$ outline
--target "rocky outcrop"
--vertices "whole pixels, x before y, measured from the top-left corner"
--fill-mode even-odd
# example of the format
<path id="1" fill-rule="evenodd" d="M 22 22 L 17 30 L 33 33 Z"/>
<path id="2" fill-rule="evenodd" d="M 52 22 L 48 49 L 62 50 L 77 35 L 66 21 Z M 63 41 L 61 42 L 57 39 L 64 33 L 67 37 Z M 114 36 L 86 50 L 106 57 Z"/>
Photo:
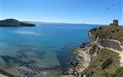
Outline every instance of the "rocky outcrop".
<path id="1" fill-rule="evenodd" d="M 106 26 L 102 27 L 98 27 L 94 28 L 89 31 L 89 37 L 90 39 L 88 45 L 90 47 L 83 46 L 83 44 L 81 48 L 74 48 L 73 50 L 74 52 L 77 56 L 79 62 L 77 66 L 72 69 L 76 71 L 78 75 L 73 75 L 76 77 L 106 77 L 106 74 L 110 76 L 112 74 L 112 70 L 114 71 L 123 66 L 123 38 L 122 40 L 123 36 L 123 27 L 121 26 L 116 27 L 112 26 Z"/>
<path id="2" fill-rule="evenodd" d="M 4 20 L 0 20 L 0 27 L 11 27 L 24 26 L 33 27 L 31 26 L 36 26 L 36 25 L 31 23 L 25 22 L 21 22 L 15 19 L 6 19 Z"/>
<path id="3" fill-rule="evenodd" d="M 105 48 L 111 48 L 120 52 L 122 52 L 123 50 L 122 46 L 120 42 L 116 40 L 106 39 L 102 39 L 104 40 L 98 40 L 98 43 L 97 44 Z"/>

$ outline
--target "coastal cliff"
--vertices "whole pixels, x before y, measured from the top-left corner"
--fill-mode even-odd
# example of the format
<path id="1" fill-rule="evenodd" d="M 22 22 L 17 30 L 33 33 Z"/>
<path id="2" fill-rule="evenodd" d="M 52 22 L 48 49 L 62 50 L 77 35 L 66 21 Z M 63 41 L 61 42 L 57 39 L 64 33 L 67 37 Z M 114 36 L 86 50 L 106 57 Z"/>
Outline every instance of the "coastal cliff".
<path id="1" fill-rule="evenodd" d="M 21 22 L 15 19 L 6 19 L 4 20 L 0 20 L 0 27 L 11 27 L 24 26 L 33 27 L 31 26 L 36 26 L 36 25 L 31 23 L 25 22 Z"/>
<path id="2" fill-rule="evenodd" d="M 90 31 L 89 33 L 90 41 L 89 41 L 91 45 L 89 48 L 90 48 L 88 56 L 89 54 L 91 57 L 90 62 L 88 66 L 88 67 L 85 68 L 84 71 L 81 72 L 81 75 L 87 77 L 122 77 L 123 75 L 123 70 L 120 69 L 123 69 L 123 26 L 104 26 L 102 27 L 97 27 L 91 30 Z"/>
<path id="3" fill-rule="evenodd" d="M 122 77 L 123 75 L 123 26 L 100 26 L 102 27 L 97 27 L 90 30 L 88 34 L 90 39 L 88 43 L 87 42 L 88 46 L 87 47 L 85 46 L 80 46 L 80 48 L 74 48 L 73 50 L 76 55 L 79 62 L 77 66 L 73 68 L 69 68 L 72 69 L 72 72 L 68 71 L 68 74 L 73 75 L 71 76 L 68 75 L 68 77 Z M 84 45 L 83 43 L 82 45 Z"/>

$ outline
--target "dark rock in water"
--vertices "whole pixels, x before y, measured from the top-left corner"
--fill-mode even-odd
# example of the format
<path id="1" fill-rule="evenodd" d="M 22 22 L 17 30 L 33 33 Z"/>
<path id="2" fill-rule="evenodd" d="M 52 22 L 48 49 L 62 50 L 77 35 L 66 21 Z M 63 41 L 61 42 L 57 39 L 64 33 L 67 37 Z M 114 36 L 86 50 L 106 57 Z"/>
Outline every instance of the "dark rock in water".
<path id="1" fill-rule="evenodd" d="M 80 48 L 85 48 L 85 45 L 82 44 L 81 46 L 80 44 Z"/>
<path id="2" fill-rule="evenodd" d="M 65 72 L 64 70 L 63 75 L 69 75 L 69 74 L 66 70 Z"/>
<path id="3" fill-rule="evenodd" d="M 79 61 L 73 61 L 72 60 L 71 65 L 73 65 L 73 67 L 76 67 L 78 65 Z"/>
<path id="4" fill-rule="evenodd" d="M 33 27 L 31 26 L 36 26 L 36 25 L 31 23 L 25 22 L 21 22 L 15 19 L 6 19 L 4 20 L 0 20 L 0 27 L 11 27 L 24 26 Z"/>
<path id="5" fill-rule="evenodd" d="M 21 65 L 26 63 L 16 58 L 9 56 L 0 56 L 5 62 L 6 63 L 10 65 L 11 65 L 11 62 L 13 66 L 13 62 L 15 64 L 20 64 Z"/>
<path id="6" fill-rule="evenodd" d="M 76 61 L 76 55 L 72 52 L 72 48 L 77 46 L 79 46 L 74 43 L 68 43 L 62 47 L 61 50 L 57 51 L 56 50 L 57 55 L 57 59 L 58 59 L 61 67 L 61 71 L 62 70 L 64 75 L 68 73 L 66 71 L 70 68 L 74 66 L 69 63 L 72 61 Z"/>

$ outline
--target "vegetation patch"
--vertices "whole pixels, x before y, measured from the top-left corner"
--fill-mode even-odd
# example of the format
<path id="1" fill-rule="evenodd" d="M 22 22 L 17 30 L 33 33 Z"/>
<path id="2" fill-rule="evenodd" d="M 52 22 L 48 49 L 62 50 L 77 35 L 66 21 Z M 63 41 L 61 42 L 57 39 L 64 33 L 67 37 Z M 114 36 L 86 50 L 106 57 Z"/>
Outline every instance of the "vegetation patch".
<path id="1" fill-rule="evenodd" d="M 104 26 L 102 27 L 97 27 L 89 31 L 93 34 L 91 35 L 93 35 L 97 38 L 98 37 L 101 39 L 105 38 L 106 39 L 111 39 L 120 41 L 123 46 L 123 26 Z"/>
<path id="2" fill-rule="evenodd" d="M 120 64 L 119 58 L 120 60 L 119 54 L 110 50 L 106 49 L 105 48 L 101 49 L 96 46 L 94 46 L 93 52 L 94 50 L 97 54 L 97 56 L 92 59 L 89 66 L 82 72 L 82 76 L 84 74 L 88 77 L 107 77 L 112 73 L 113 73 L 119 68 Z"/>
<path id="3" fill-rule="evenodd" d="M 108 76 L 109 77 L 123 77 L 123 67 L 118 68 L 114 73 L 113 73 Z"/>

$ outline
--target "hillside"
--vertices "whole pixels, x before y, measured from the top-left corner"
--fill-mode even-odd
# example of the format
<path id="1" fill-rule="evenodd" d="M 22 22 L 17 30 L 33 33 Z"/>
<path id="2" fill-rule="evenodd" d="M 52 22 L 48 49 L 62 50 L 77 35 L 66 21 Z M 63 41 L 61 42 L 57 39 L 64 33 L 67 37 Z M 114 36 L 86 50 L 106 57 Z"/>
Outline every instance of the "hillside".
<path id="1" fill-rule="evenodd" d="M 86 48 L 86 45 L 80 47 L 82 48 L 74 48 L 73 50 L 77 56 L 77 58 L 79 62 L 77 66 L 73 68 L 72 67 L 73 72 L 68 74 L 71 74 L 76 77 L 122 77 L 123 75 L 123 26 L 99 26 L 101 27 L 97 27 L 90 30 L 88 35 L 90 39 L 87 46 Z"/>
<path id="2" fill-rule="evenodd" d="M 102 27 L 97 27 L 90 30 L 89 34 L 90 40 L 91 45 L 89 50 L 87 52 L 88 55 L 90 55 L 90 62 L 88 66 L 84 69 L 85 70 L 81 72 L 81 76 L 92 77 L 122 77 L 123 75 L 122 76 L 123 72 L 122 69 L 123 69 L 122 65 L 121 60 L 123 56 L 122 54 L 123 54 L 123 26 L 100 26 Z"/>
<path id="3" fill-rule="evenodd" d="M 3 20 L 0 20 L 0 27 L 13 27 L 22 26 L 26 26 L 31 27 L 32 26 L 36 26 L 36 25 L 31 23 L 25 22 L 21 22 L 15 19 L 7 19 Z"/>
<path id="4" fill-rule="evenodd" d="M 120 41 L 120 42 L 123 46 L 123 26 L 104 26 L 102 27 L 98 27 L 90 30 L 91 34 L 95 36 L 95 38 L 99 37 L 101 39 L 105 38 L 106 39 L 111 39 Z"/>
<path id="5" fill-rule="evenodd" d="M 91 30 L 90 29 L 91 36 L 93 35 L 93 39 L 92 37 L 90 37 L 90 41 L 93 42 L 97 41 L 97 42 L 93 44 L 97 45 L 94 47 L 94 45 L 90 48 L 92 48 L 94 49 L 89 51 L 94 53 L 91 53 L 92 56 L 95 52 L 96 54 L 96 56 L 91 58 L 94 58 L 92 59 L 91 60 L 89 65 L 82 73 L 82 75 L 86 74 L 86 77 L 122 77 L 123 75 L 123 69 L 122 71 L 123 67 L 121 66 L 123 66 L 121 62 L 122 62 L 121 60 L 123 56 L 123 26 L 106 26 L 102 27 L 98 27 Z M 118 47 L 122 49 L 118 51 Z M 107 40 L 108 38 L 108 41 L 105 42 L 105 40 Z M 99 42 L 100 44 L 102 47 L 99 46 Z M 111 41 L 113 40 L 114 40 L 116 41 Z M 95 41 L 94 39 L 95 37 Z M 102 43 L 103 41 L 103 45 Z M 117 48 L 115 48 L 116 46 Z M 111 42 L 111 45 L 110 43 Z"/>

